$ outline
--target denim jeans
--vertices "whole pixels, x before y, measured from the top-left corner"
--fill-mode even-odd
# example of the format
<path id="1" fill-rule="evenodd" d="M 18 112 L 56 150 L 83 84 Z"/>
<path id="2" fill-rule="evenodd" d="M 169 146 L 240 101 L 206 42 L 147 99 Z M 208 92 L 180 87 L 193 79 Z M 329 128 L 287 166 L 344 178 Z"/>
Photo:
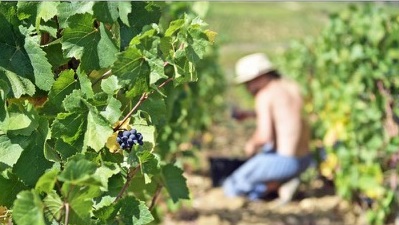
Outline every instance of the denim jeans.
<path id="1" fill-rule="evenodd" d="M 263 150 L 248 160 L 228 177 L 223 184 L 223 188 L 226 195 L 230 197 L 247 195 L 254 200 L 267 190 L 267 186 L 266 183 L 271 181 L 284 182 L 298 176 L 308 168 L 312 161 L 312 157 L 311 154 L 298 158 L 279 155 L 271 145 L 267 144 L 261 149 Z"/>

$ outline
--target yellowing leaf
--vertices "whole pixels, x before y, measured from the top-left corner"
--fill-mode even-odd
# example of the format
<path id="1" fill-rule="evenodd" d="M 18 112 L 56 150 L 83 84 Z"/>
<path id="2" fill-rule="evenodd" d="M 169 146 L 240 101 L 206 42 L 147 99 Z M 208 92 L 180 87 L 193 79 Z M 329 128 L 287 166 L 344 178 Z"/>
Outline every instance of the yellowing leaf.
<path id="1" fill-rule="evenodd" d="M 113 153 L 117 153 L 120 148 L 120 147 L 116 140 L 117 136 L 117 133 L 119 132 L 115 132 L 107 139 L 106 146 L 112 154 Z"/>
<path id="2" fill-rule="evenodd" d="M 326 159 L 320 165 L 320 171 L 323 176 L 330 179 L 333 179 L 333 174 L 338 164 L 338 159 L 336 155 L 331 153 L 329 154 L 328 154 Z"/>
<path id="3" fill-rule="evenodd" d="M 217 35 L 217 33 L 213 31 L 209 30 L 206 30 L 205 33 L 208 38 L 209 42 L 213 44 Z"/>

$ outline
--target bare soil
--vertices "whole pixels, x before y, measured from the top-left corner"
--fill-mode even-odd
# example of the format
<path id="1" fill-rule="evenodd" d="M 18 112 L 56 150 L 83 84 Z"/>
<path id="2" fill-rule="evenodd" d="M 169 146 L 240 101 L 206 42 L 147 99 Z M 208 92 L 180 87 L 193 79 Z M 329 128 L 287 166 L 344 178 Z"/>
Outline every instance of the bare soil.
<path id="1" fill-rule="evenodd" d="M 276 225 L 343 225 L 341 224 L 360 225 L 367 224 L 365 221 L 365 216 L 360 206 L 352 205 L 338 197 L 335 192 L 333 183 L 319 177 L 314 177 L 302 183 L 294 199 L 282 207 L 277 204 L 277 195 L 271 195 L 265 200 L 254 202 L 249 201 L 243 198 L 229 198 L 225 197 L 220 187 L 213 187 L 210 175 L 208 157 L 218 155 L 236 157 L 240 157 L 242 149 L 246 139 L 250 134 L 250 130 L 254 128 L 252 123 L 236 123 L 232 122 L 224 126 L 216 126 L 208 133 L 203 135 L 202 146 L 198 157 L 202 159 L 196 168 L 187 169 L 185 174 L 192 197 L 192 199 L 176 212 L 166 214 L 163 220 L 163 225 L 265 225 L 269 224 Z"/>

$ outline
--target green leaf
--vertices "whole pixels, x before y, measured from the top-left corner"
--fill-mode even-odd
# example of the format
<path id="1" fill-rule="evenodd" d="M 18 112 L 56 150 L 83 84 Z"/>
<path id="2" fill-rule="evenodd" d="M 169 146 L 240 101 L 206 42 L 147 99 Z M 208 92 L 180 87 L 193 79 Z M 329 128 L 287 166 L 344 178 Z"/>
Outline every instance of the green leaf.
<path id="1" fill-rule="evenodd" d="M 147 61 L 150 67 L 150 78 L 149 83 L 150 85 L 154 84 L 161 79 L 165 78 L 169 78 L 165 75 L 164 68 L 164 62 L 162 59 L 158 58 L 154 58 L 152 59 L 148 59 Z"/>
<path id="2" fill-rule="evenodd" d="M 24 47 L 27 53 L 32 65 L 33 69 L 33 73 L 35 78 L 35 82 L 36 86 L 43 90 L 49 91 L 51 87 L 54 82 L 54 76 L 52 72 L 52 66 L 48 61 L 46 57 L 46 53 L 42 50 L 39 44 L 39 36 L 31 36 L 27 31 L 23 31 L 26 34 Z"/>
<path id="3" fill-rule="evenodd" d="M 38 225 L 46 225 L 44 214 L 44 205 L 39 196 L 34 190 L 29 191 L 25 191 L 21 192 L 17 195 L 17 199 L 14 204 L 13 211 L 13 218 L 17 224 L 22 225 L 29 225 L 33 224 Z"/>
<path id="4" fill-rule="evenodd" d="M 57 191 L 53 190 L 52 191 L 48 193 L 46 197 L 43 199 L 43 203 L 44 203 L 46 207 L 45 211 L 45 215 L 48 220 L 51 221 L 55 220 L 60 221 L 61 219 L 62 213 L 63 215 L 64 204 L 60 197 L 56 192 Z"/>
<path id="5" fill-rule="evenodd" d="M 14 97 L 16 98 L 20 98 L 21 96 L 26 94 L 32 96 L 35 92 L 35 87 L 33 83 L 28 79 L 20 76 L 10 71 L 5 71 L 0 69 L 0 74 L 5 74 L 8 79 L 9 83 L 11 84 L 11 88 L 13 92 Z"/>
<path id="6" fill-rule="evenodd" d="M 69 183 L 65 183 L 61 189 L 62 195 L 67 198 L 65 200 L 70 208 L 70 220 L 69 220 L 71 224 L 92 224 L 90 219 L 93 209 L 93 199 L 97 197 L 101 194 L 99 186 L 93 185 L 88 185 L 78 187 Z"/>
<path id="7" fill-rule="evenodd" d="M 39 178 L 46 170 L 52 166 L 52 163 L 44 157 L 44 151 L 43 151 L 48 132 L 48 122 L 45 118 L 41 118 L 38 122 L 39 122 L 39 127 L 29 137 L 28 146 L 25 148 L 17 162 L 13 168 L 13 172 L 26 184 L 33 187 Z"/>
<path id="8" fill-rule="evenodd" d="M 57 40 L 52 42 L 46 45 L 42 46 L 43 51 L 45 51 L 47 56 L 48 62 L 52 65 L 52 69 L 56 70 L 57 69 L 61 66 L 67 64 L 69 60 L 66 58 L 64 58 L 62 50 L 62 45 L 60 41 L 60 39 Z M 61 72 L 68 71 L 69 70 L 65 70 Z"/>
<path id="9" fill-rule="evenodd" d="M 85 14 L 78 14 L 70 18 L 68 21 L 69 26 L 65 28 L 63 36 L 62 48 L 64 51 L 66 57 L 74 57 L 77 59 L 81 60 L 80 65 L 81 70 L 88 73 L 94 70 L 98 70 L 110 66 L 115 59 L 115 54 L 117 49 L 110 36 L 104 29 L 105 29 L 101 23 L 100 30 L 93 26 L 94 20 L 93 16 L 87 13 Z"/>
<path id="10" fill-rule="evenodd" d="M 108 138 L 108 137 L 112 135 L 113 131 L 110 124 L 96 111 L 98 110 L 90 110 L 87 117 L 87 127 L 85 135 L 85 143 L 96 151 L 98 152 L 101 148 L 103 148 Z"/>
<path id="11" fill-rule="evenodd" d="M 170 196 L 175 203 L 180 199 L 189 199 L 189 192 L 186 183 L 186 179 L 183 175 L 183 170 L 174 165 L 170 164 L 168 164 L 162 167 L 162 174 L 164 183 L 167 190 L 170 195 Z"/>
<path id="12" fill-rule="evenodd" d="M 152 124 L 156 126 L 160 126 L 164 125 L 167 121 L 167 119 L 165 115 L 167 115 L 165 100 L 158 94 L 154 93 L 153 95 L 144 102 L 143 102 L 141 106 L 140 105 L 141 110 L 145 111 L 150 114 Z"/>
<path id="13" fill-rule="evenodd" d="M 57 168 L 52 168 L 52 169 L 48 171 L 40 177 L 35 186 L 35 190 L 39 193 L 48 193 L 52 192 L 56 182 L 58 174 L 61 171 Z"/>
<path id="14" fill-rule="evenodd" d="M 76 1 L 77 2 L 71 1 L 73 2 L 63 2 L 58 5 L 58 15 L 59 19 L 60 27 L 63 28 L 67 27 L 67 20 L 72 16 L 77 14 L 81 14 L 88 13 L 92 14 L 93 12 L 92 7 L 93 9 L 94 2 L 88 1 L 89 2 L 83 1 L 80 2 Z"/>
<path id="15" fill-rule="evenodd" d="M 102 80 L 101 85 L 102 90 L 109 95 L 114 95 L 116 91 L 120 89 L 122 87 L 119 85 L 118 78 L 116 76 L 112 75 L 106 79 Z"/>
<path id="16" fill-rule="evenodd" d="M 144 180 L 146 184 L 150 183 L 151 181 L 151 177 L 154 175 L 159 173 L 160 169 L 159 159 L 152 153 L 149 151 L 139 151 L 137 153 L 140 163 L 141 167 L 140 167 L 142 172 L 144 176 Z"/>
<path id="17" fill-rule="evenodd" d="M 105 27 L 103 23 L 101 23 L 99 28 L 101 37 L 98 43 L 98 50 L 100 54 L 99 60 L 99 64 L 101 68 L 107 68 L 113 64 L 116 60 L 117 59 L 116 55 L 119 51 L 116 45 L 112 40 L 112 35 Z M 115 4 L 115 2 L 107 2 L 110 4 Z"/>
<path id="18" fill-rule="evenodd" d="M 95 163 L 84 159 L 79 159 L 81 160 L 74 160 L 70 161 L 65 165 L 65 169 L 59 174 L 58 179 L 61 181 L 76 185 L 97 185 L 101 184 L 98 179 L 97 177 L 93 176 L 97 168 Z"/>
<path id="19" fill-rule="evenodd" d="M 100 21 L 106 23 L 113 23 L 117 20 L 119 16 L 118 9 L 119 2 L 95 2 L 94 6 L 93 7 L 94 16 Z"/>
<path id="20" fill-rule="evenodd" d="M 11 208 L 15 199 L 16 199 L 17 194 L 21 191 L 27 189 L 27 187 L 20 181 L 18 179 L 15 175 L 11 174 L 8 174 L 8 177 L 4 177 L 4 175 L 0 173 L 0 205 L 7 206 L 5 207 Z"/>
<path id="21" fill-rule="evenodd" d="M 48 100 L 45 105 L 46 111 L 50 111 L 54 114 L 55 114 L 60 111 L 62 111 L 62 103 L 66 96 L 72 93 L 72 91 L 78 87 L 78 83 L 77 82 L 74 78 L 74 72 L 71 68 L 70 70 L 65 70 L 61 72 L 59 76 L 54 83 L 48 95 Z"/>
<path id="22" fill-rule="evenodd" d="M 58 12 L 57 8 L 60 3 L 58 2 L 50 2 L 44 1 L 40 3 L 38 10 L 38 17 L 41 18 L 45 21 L 47 21 L 51 19 L 58 14 Z"/>
<path id="23" fill-rule="evenodd" d="M 86 99 L 88 99 L 93 98 L 94 94 L 92 87 L 92 84 L 89 78 L 84 72 L 80 70 L 81 68 L 80 66 L 77 71 L 77 75 L 79 80 L 80 86 L 80 90 Z"/>
<path id="24" fill-rule="evenodd" d="M 154 219 L 151 213 L 145 203 L 141 201 L 139 201 L 135 198 L 131 196 L 129 196 L 121 200 L 121 208 L 120 213 L 122 218 L 121 218 L 124 223 L 128 225 L 142 225 L 147 224 L 153 221 Z"/>
<path id="25" fill-rule="evenodd" d="M 125 25 L 130 26 L 128 16 L 130 12 L 131 14 L 132 9 L 131 4 L 130 2 L 119 2 L 118 5 L 119 16 L 121 20 Z"/>
<path id="26" fill-rule="evenodd" d="M 23 150 L 19 144 L 13 143 L 11 141 L 6 135 L 0 135 L 0 170 L 2 170 L 3 165 L 1 164 L 4 164 L 9 167 L 11 167 L 16 163 L 20 156 Z"/>
<path id="27" fill-rule="evenodd" d="M 130 46 L 127 50 L 119 54 L 117 60 L 114 64 L 112 68 L 113 74 L 117 76 L 119 81 L 121 85 L 128 88 L 129 90 L 127 94 L 128 97 L 134 97 L 139 95 L 150 90 L 149 85 L 149 76 L 150 72 L 149 67 L 147 63 L 142 55 L 139 50 L 134 47 Z"/>
<path id="28" fill-rule="evenodd" d="M 108 103 L 105 110 L 100 112 L 101 115 L 111 124 L 112 124 L 116 123 L 119 119 L 121 117 L 122 113 L 120 109 L 122 107 L 122 103 L 118 100 L 112 97 L 109 97 L 108 99 Z"/>
<path id="29" fill-rule="evenodd" d="M 15 113 L 11 112 L 9 115 L 9 118 L 4 122 L 2 127 L 3 131 L 7 132 L 8 131 L 22 130 L 29 127 L 32 121 L 31 120 L 27 115 L 20 113 Z"/>
<path id="30" fill-rule="evenodd" d="M 70 113 L 59 113 L 53 123 L 51 127 L 51 132 L 53 137 L 62 138 L 63 141 L 71 145 L 76 145 L 78 141 L 79 141 L 81 136 L 83 136 L 86 124 L 86 118 L 84 114 Z"/>
<path id="31" fill-rule="evenodd" d="M 123 24 L 120 24 L 120 38 L 121 40 L 120 49 L 123 50 L 128 46 L 132 38 L 138 35 L 142 31 L 144 26 L 154 23 L 158 24 L 162 13 L 160 8 L 154 4 L 148 4 L 145 2 L 135 1 L 131 1 L 131 8 L 134 12 L 127 14 L 128 21 L 123 21 Z M 125 5 L 121 5 L 121 7 L 125 7 Z M 130 10 L 127 7 L 126 10 Z"/>
<path id="32" fill-rule="evenodd" d="M 25 94 L 33 95 L 35 92 L 35 88 L 32 82 L 33 78 L 33 69 L 31 63 L 27 54 L 24 48 L 24 37 L 19 31 L 18 27 L 15 27 L 7 21 L 7 19 L 0 13 L 0 28 L 2 31 L 0 34 L 0 47 L 1 51 L 0 64 L 0 79 L 8 81 L 13 91 L 13 95 L 18 98 Z M 4 73 L 7 79 L 4 79 Z"/>
<path id="33" fill-rule="evenodd" d="M 67 95 L 64 99 L 62 103 L 65 110 L 69 112 L 83 112 L 87 111 L 83 104 L 83 94 L 81 90 L 79 89 L 75 89 L 77 90 L 73 90 L 71 94 Z"/>
<path id="34" fill-rule="evenodd" d="M 171 21 L 169 25 L 169 26 L 165 32 L 165 36 L 168 37 L 172 36 L 179 30 L 184 26 L 185 22 L 185 20 L 183 19 L 176 19 L 178 20 Z"/>

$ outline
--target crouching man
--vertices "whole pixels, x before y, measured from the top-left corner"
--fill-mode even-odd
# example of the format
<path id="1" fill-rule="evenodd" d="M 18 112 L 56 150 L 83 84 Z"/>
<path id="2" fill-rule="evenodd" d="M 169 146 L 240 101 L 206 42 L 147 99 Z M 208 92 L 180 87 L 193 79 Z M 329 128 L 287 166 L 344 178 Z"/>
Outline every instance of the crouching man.
<path id="1" fill-rule="evenodd" d="M 244 84 L 248 90 L 255 98 L 255 111 L 251 113 L 245 112 L 235 112 L 236 118 L 243 119 L 254 116 L 256 120 L 256 129 L 245 145 L 245 154 L 251 158 L 227 178 L 223 184 L 224 193 L 228 196 L 245 196 L 252 200 L 260 199 L 269 192 L 277 190 L 282 204 L 290 201 L 299 185 L 299 175 L 307 169 L 311 163 L 312 159 L 309 149 L 309 142 L 310 130 L 303 116 L 303 101 L 299 86 L 294 82 L 281 76 L 268 59 L 266 55 L 261 53 L 256 53 L 241 58 L 236 65 L 236 76 L 235 81 L 239 84 Z"/>

